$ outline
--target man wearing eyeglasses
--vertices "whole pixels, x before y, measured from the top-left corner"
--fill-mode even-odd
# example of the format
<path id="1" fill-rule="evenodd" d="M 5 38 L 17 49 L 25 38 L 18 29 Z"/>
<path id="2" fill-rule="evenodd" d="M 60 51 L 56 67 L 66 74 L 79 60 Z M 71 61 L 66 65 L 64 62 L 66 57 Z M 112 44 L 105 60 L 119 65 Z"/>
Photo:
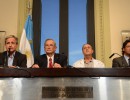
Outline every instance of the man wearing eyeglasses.
<path id="1" fill-rule="evenodd" d="M 57 49 L 56 42 L 52 39 L 46 39 L 44 44 L 44 48 L 45 54 L 35 57 L 33 66 L 31 67 L 34 68 L 60 68 L 68 66 L 67 65 L 67 56 L 63 55 L 64 54 L 55 53 L 56 49 Z"/>
<path id="2" fill-rule="evenodd" d="M 0 65 L 4 67 L 12 68 L 25 67 L 26 69 L 27 65 L 27 59 L 26 55 L 19 53 L 21 52 L 16 51 L 18 44 L 18 38 L 13 35 L 10 35 L 6 37 L 5 40 L 5 45 L 6 51 L 5 51 L 1 53 L 0 54 Z"/>
<path id="3" fill-rule="evenodd" d="M 122 56 L 117 58 L 114 58 L 112 63 L 112 67 L 115 67 L 113 68 L 118 67 L 130 67 L 130 40 L 127 40 L 123 43 L 122 48 Z"/>

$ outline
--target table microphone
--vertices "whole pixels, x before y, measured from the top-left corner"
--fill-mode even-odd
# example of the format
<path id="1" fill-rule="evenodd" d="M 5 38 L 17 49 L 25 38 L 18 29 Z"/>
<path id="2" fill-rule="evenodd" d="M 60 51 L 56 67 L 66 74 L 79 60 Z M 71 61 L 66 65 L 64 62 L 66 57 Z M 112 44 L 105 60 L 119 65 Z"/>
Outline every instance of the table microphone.
<path id="1" fill-rule="evenodd" d="M 109 58 L 113 57 L 115 54 L 114 52 Z"/>
<path id="2" fill-rule="evenodd" d="M 8 51 L 9 55 L 8 53 L 9 58 L 11 54 L 10 49 L 12 48 L 9 48 Z"/>
<path id="3" fill-rule="evenodd" d="M 120 56 L 121 56 L 121 55 L 117 53 L 113 53 L 109 58 L 111 58 L 116 54 Z"/>

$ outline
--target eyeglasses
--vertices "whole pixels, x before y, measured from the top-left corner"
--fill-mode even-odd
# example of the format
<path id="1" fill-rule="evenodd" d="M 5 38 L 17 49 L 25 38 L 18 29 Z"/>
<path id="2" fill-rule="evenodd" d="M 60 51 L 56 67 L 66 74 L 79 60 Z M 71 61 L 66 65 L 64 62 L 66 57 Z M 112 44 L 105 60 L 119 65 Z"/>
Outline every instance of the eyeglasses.
<path id="1" fill-rule="evenodd" d="M 126 46 L 126 48 L 130 48 L 130 46 Z"/>

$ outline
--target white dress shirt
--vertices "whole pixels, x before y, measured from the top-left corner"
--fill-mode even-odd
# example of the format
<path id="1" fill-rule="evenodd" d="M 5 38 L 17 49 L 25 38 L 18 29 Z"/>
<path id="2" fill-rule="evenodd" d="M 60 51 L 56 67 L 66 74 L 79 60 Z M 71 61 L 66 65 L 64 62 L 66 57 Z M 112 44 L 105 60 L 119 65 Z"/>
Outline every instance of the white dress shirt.
<path id="1" fill-rule="evenodd" d="M 93 58 L 93 60 L 92 58 L 93 64 L 92 68 L 104 68 L 105 67 L 104 63 L 100 61 Z M 81 59 L 77 61 L 73 64 L 73 67 L 78 68 L 87 68 L 85 66 L 84 59 Z"/>

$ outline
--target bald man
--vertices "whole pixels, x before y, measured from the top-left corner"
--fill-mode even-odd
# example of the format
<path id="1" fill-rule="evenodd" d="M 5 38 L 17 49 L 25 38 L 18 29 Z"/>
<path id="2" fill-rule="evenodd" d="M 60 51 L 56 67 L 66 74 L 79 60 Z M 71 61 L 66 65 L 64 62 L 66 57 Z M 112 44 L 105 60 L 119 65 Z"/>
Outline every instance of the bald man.
<path id="1" fill-rule="evenodd" d="M 91 45 L 89 44 L 84 44 L 82 47 L 82 52 L 84 56 L 84 59 L 81 59 L 77 61 L 73 64 L 73 67 L 78 68 L 104 68 L 105 67 L 104 63 L 100 61 L 93 58 L 92 55 L 94 51 L 93 50 Z"/>

